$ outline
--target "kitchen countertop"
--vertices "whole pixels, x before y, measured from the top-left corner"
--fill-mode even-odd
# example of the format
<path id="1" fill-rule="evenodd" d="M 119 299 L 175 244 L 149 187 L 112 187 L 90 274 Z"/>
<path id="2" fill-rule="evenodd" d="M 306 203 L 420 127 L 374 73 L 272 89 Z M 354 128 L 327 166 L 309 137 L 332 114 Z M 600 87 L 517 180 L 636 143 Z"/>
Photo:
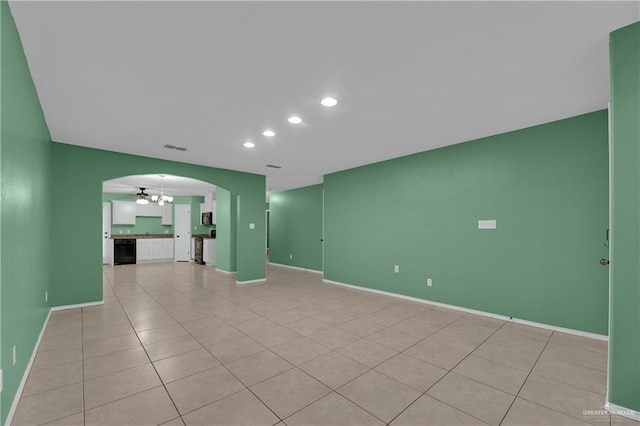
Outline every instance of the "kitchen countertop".
<path id="1" fill-rule="evenodd" d="M 173 238 L 175 234 L 112 234 L 111 238 L 114 239 L 154 239 Z"/>

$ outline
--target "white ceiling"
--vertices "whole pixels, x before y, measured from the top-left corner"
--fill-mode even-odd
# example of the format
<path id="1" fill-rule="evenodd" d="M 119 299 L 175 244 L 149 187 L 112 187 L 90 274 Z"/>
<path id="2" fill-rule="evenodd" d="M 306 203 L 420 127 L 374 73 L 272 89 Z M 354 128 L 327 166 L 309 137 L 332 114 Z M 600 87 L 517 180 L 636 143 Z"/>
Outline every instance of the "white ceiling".
<path id="1" fill-rule="evenodd" d="M 133 195 L 140 191 L 140 188 L 145 188 L 145 192 L 151 195 L 155 195 L 160 194 L 162 189 L 163 193 L 170 196 L 183 195 L 203 196 L 211 194 L 215 194 L 216 190 L 215 186 L 205 182 L 184 177 L 171 175 L 166 175 L 162 178 L 158 175 L 133 175 L 103 182 L 103 192 L 118 193 L 123 193 Z"/>
<path id="2" fill-rule="evenodd" d="M 608 33 L 640 19 L 639 2 L 149 2 L 11 2 L 12 9 L 53 140 L 60 142 L 267 175 L 267 189 L 280 190 L 321 182 L 324 174 L 606 108 L 609 99 Z M 336 96 L 340 103 L 330 110 L 318 103 L 327 94 Z M 289 113 L 302 116 L 305 125 L 294 127 L 286 122 Z M 187 147 L 187 152 L 163 149 L 164 143 Z M 260 134 L 268 126 L 278 133 L 269 140 Z M 251 151 L 241 144 L 250 138 L 258 145 Z M 266 168 L 267 163 L 283 166 L 278 170 Z"/>

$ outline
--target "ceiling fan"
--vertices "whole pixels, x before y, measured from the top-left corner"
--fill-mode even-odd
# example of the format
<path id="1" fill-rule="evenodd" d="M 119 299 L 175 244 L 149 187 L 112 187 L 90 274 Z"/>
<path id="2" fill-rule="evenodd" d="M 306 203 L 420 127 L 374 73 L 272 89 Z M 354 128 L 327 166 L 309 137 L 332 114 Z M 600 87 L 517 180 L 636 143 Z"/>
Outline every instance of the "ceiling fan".
<path id="1" fill-rule="evenodd" d="M 164 175 L 160 175 L 161 181 L 161 188 L 160 195 L 153 195 L 149 196 L 149 194 L 145 192 L 146 187 L 139 187 L 140 191 L 136 195 L 136 203 L 141 204 L 148 204 L 150 199 L 153 203 L 157 203 L 160 206 L 164 206 L 165 203 L 173 203 L 173 197 L 164 195 L 163 186 L 163 181 Z"/>
<path id="2" fill-rule="evenodd" d="M 137 196 L 136 203 L 141 204 L 148 204 L 149 202 L 149 198 L 148 200 L 149 194 L 145 192 L 145 189 L 147 188 L 143 188 L 141 187 L 139 192 L 135 195 Z"/>

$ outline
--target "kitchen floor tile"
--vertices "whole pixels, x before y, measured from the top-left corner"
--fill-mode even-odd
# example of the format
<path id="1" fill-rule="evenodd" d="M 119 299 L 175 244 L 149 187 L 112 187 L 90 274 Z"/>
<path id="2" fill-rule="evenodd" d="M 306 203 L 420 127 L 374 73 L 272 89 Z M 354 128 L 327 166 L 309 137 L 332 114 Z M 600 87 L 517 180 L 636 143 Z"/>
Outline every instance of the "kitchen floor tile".
<path id="1" fill-rule="evenodd" d="M 248 387 L 256 384 L 285 371 L 293 368 L 293 365 L 269 350 L 264 351 L 248 356 L 225 365 L 234 375 Z"/>
<path id="2" fill-rule="evenodd" d="M 219 366 L 220 364 L 209 352 L 204 349 L 198 349 L 198 350 L 182 354 L 154 362 L 154 365 L 160 377 L 165 384 L 175 381 L 193 374 Z"/>
<path id="3" fill-rule="evenodd" d="M 271 348 L 271 350 L 285 359 L 294 365 L 299 365 L 332 351 L 330 349 L 306 338 L 300 338 Z"/>
<path id="4" fill-rule="evenodd" d="M 509 426 L 522 426 L 545 425 L 549 426 L 564 425 L 588 425 L 589 423 L 583 422 L 577 419 L 533 403 L 517 397 L 514 403 L 502 423 L 502 425 Z"/>
<path id="5" fill-rule="evenodd" d="M 91 409 L 99 406 L 155 387 L 161 385 L 160 379 L 152 366 L 150 364 L 132 368 L 84 382 L 85 409 Z"/>
<path id="6" fill-rule="evenodd" d="M 123 370 L 150 363 L 150 360 L 142 347 L 137 347 L 99 356 L 90 358 L 84 361 L 84 381 L 107 375 Z"/>
<path id="7" fill-rule="evenodd" d="M 453 368 L 468 355 L 468 353 L 425 340 L 402 352 L 405 354 L 440 367 L 444 369 L 449 370 Z"/>
<path id="8" fill-rule="evenodd" d="M 360 340 L 338 349 L 338 352 L 362 364 L 372 368 L 397 354 L 397 352 L 392 349 L 364 339 Z"/>
<path id="9" fill-rule="evenodd" d="M 583 415 L 583 412 L 591 410 L 596 411 L 604 409 L 605 400 L 604 395 L 591 392 L 533 374 L 531 374 L 527 380 L 518 397 L 529 401 L 560 412 L 588 423 L 599 424 L 603 420 L 596 416 Z"/>
<path id="10" fill-rule="evenodd" d="M 246 388 L 245 386 L 223 367 L 217 367 L 173 382 L 168 384 L 166 388 L 181 414 L 185 414 L 199 408 L 209 404 Z"/>
<path id="11" fill-rule="evenodd" d="M 366 372 L 369 368 L 347 357 L 336 352 L 331 352 L 299 366 L 299 368 L 326 385 L 333 389 L 335 389 Z"/>
<path id="12" fill-rule="evenodd" d="M 195 425 L 212 426 L 218 425 L 222 426 L 235 425 L 242 425 L 251 426 L 266 425 L 270 426 L 278 423 L 279 419 L 257 398 L 248 390 L 244 390 L 196 410 L 183 416 L 183 420 L 187 426 Z"/>
<path id="13" fill-rule="evenodd" d="M 382 420 L 388 423 L 399 414 L 419 397 L 421 393 L 395 380 L 373 370 L 372 370 L 337 389 L 337 392 L 343 396 Z"/>
<path id="14" fill-rule="evenodd" d="M 83 381 L 82 372 L 82 361 L 75 362 L 59 365 L 52 368 L 45 368 L 32 370 L 29 375 L 24 388 L 22 395 L 27 396 L 81 382 Z"/>
<path id="15" fill-rule="evenodd" d="M 251 391 L 281 418 L 285 418 L 304 407 L 321 398 L 331 392 L 332 390 L 305 373 L 298 369 L 291 369 L 251 387 Z"/>
<path id="16" fill-rule="evenodd" d="M 160 424 L 177 417 L 178 413 L 167 393 L 163 387 L 157 387 L 94 409 L 86 411 L 86 425 L 102 425 L 106 426 L 121 425 L 151 426 Z"/>
<path id="17" fill-rule="evenodd" d="M 265 350 L 265 347 L 258 343 L 254 340 L 247 336 L 243 336 L 214 345 L 207 347 L 208 351 L 218 359 L 221 363 L 225 364 Z"/>
<path id="18" fill-rule="evenodd" d="M 366 426 L 385 425 L 382 421 L 372 415 L 340 395 L 334 392 L 319 400 L 284 420 L 288 426 L 303 426 L 318 425 L 335 426 L 339 425 L 344 426 Z"/>
<path id="19" fill-rule="evenodd" d="M 497 425 L 501 422 L 504 416 L 515 398 L 514 396 L 458 375 L 451 373 L 442 379 L 425 394 L 490 424 Z"/>
<path id="20" fill-rule="evenodd" d="M 419 391 L 424 392 L 434 384 L 448 372 L 436 366 L 403 354 L 398 355 L 377 366 L 375 370 L 386 375 Z"/>
<path id="21" fill-rule="evenodd" d="M 189 335 L 182 336 L 150 344 L 144 346 L 144 349 L 152 361 L 157 361 L 177 355 L 202 349 L 202 345 L 191 336 Z"/>
<path id="22" fill-rule="evenodd" d="M 517 395 L 525 381 L 528 375 L 526 372 L 492 361 L 470 355 L 451 371 L 460 375 L 474 380 L 503 391 L 513 395 Z"/>
<path id="23" fill-rule="evenodd" d="M 82 384 L 80 383 L 68 386 L 28 396 L 22 397 L 19 402 L 12 424 L 15 426 L 41 424 L 66 417 L 83 411 L 83 403 Z"/>
<path id="24" fill-rule="evenodd" d="M 404 426 L 427 425 L 440 426 L 444 425 L 451 426 L 486 425 L 486 423 L 480 420 L 426 395 L 423 395 L 392 421 L 390 425 L 397 426 Z"/>
<path id="25" fill-rule="evenodd" d="M 356 335 L 334 327 L 317 333 L 312 334 L 307 337 L 323 345 L 335 350 L 361 339 Z"/>

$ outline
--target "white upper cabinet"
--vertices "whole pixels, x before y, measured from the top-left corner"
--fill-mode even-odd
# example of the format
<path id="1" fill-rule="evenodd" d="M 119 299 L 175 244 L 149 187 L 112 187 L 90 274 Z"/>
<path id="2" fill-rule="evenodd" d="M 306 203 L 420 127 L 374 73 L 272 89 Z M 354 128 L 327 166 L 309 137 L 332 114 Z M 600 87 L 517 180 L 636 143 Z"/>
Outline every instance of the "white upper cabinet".
<path id="1" fill-rule="evenodd" d="M 137 204 L 135 202 L 115 200 L 111 202 L 113 207 L 112 222 L 115 225 L 135 225 L 136 221 L 136 208 Z"/>
<path id="2" fill-rule="evenodd" d="M 172 225 L 173 223 L 173 206 L 170 204 L 166 204 L 160 208 L 162 208 L 162 225 Z"/>

